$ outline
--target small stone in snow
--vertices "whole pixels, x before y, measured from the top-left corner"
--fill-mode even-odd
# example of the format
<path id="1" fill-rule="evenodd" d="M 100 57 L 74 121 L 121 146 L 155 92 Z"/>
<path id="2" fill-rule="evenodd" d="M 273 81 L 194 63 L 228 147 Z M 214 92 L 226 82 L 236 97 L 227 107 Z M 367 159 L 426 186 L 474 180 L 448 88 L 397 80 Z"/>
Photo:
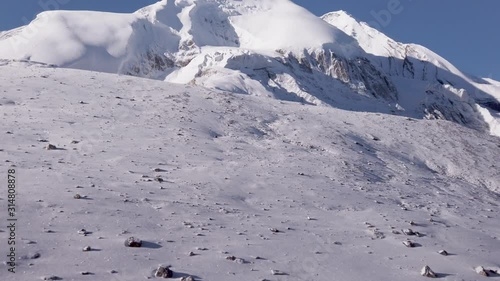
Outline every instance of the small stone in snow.
<path id="1" fill-rule="evenodd" d="M 188 256 L 194 256 L 197 255 L 193 252 L 190 252 L 189 251 Z"/>
<path id="2" fill-rule="evenodd" d="M 416 235 L 416 233 L 411 229 L 405 229 L 401 231 L 406 235 L 411 236 Z"/>
<path id="3" fill-rule="evenodd" d="M 93 275 L 93 273 L 86 271 L 84 271 L 79 273 L 82 275 Z"/>
<path id="4" fill-rule="evenodd" d="M 269 230 L 274 233 L 279 233 L 280 231 L 278 229 L 274 228 L 270 228 Z"/>
<path id="5" fill-rule="evenodd" d="M 409 240 L 407 240 L 403 242 L 404 245 L 409 248 L 413 248 L 415 247 L 415 243 Z"/>
<path id="6" fill-rule="evenodd" d="M 78 231 L 78 234 L 84 235 L 85 236 L 89 234 L 90 234 L 90 232 L 84 229 L 82 229 Z"/>
<path id="7" fill-rule="evenodd" d="M 233 261 L 239 264 L 246 264 L 247 262 L 247 261 L 241 258 L 237 258 Z"/>
<path id="8" fill-rule="evenodd" d="M 88 252 L 92 250 L 93 249 L 89 246 L 85 246 L 82 250 L 85 252 Z"/>
<path id="9" fill-rule="evenodd" d="M 47 150 L 55 150 L 58 148 L 54 145 L 50 144 L 49 143 L 46 147 Z"/>
<path id="10" fill-rule="evenodd" d="M 489 275 L 489 274 L 485 268 L 481 266 L 479 266 L 475 268 L 476 273 L 483 276 L 488 277 Z"/>
<path id="11" fill-rule="evenodd" d="M 61 280 L 63 279 L 57 276 L 46 276 L 44 277 L 40 278 L 43 280 Z"/>
<path id="12" fill-rule="evenodd" d="M 272 275 L 287 275 L 287 274 L 278 270 L 271 270 Z"/>
<path id="13" fill-rule="evenodd" d="M 433 278 L 437 278 L 437 275 L 433 272 L 429 266 L 424 266 L 421 271 L 421 275 L 425 277 Z"/>
<path id="14" fill-rule="evenodd" d="M 155 272 L 155 277 L 164 278 L 169 278 L 173 277 L 173 274 L 172 270 L 168 267 L 159 266 L 157 270 Z"/>
<path id="15" fill-rule="evenodd" d="M 441 255 L 446 256 L 448 256 L 448 252 L 444 250 L 440 250 L 438 253 Z"/>
<path id="16" fill-rule="evenodd" d="M 237 258 L 234 256 L 227 256 L 226 259 L 227 260 L 235 261 Z"/>
<path id="17" fill-rule="evenodd" d="M 137 248 L 142 246 L 142 241 L 139 239 L 133 237 L 129 237 L 124 243 L 126 247 L 133 247 Z"/>
<path id="18" fill-rule="evenodd" d="M 82 199 L 82 196 L 80 194 L 76 194 L 75 196 L 74 194 L 74 199 Z"/>

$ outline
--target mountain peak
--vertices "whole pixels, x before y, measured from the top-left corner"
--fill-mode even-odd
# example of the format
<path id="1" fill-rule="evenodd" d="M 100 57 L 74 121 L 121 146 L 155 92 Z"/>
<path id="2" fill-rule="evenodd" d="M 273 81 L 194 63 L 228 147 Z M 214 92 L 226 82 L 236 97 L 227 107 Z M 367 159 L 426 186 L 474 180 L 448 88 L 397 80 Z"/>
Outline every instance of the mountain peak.
<path id="1" fill-rule="evenodd" d="M 275 97 L 279 99 L 365 111 L 391 112 L 419 118 L 443 118 L 477 128 L 485 128 L 485 122 L 477 111 L 473 110 L 475 103 L 468 96 L 481 98 L 491 104 L 497 88 L 496 84 L 488 88 L 473 81 L 440 56 L 421 46 L 399 43 L 343 11 L 329 13 L 320 18 L 288 0 L 163 0 L 130 14 L 124 14 L 81 11 L 53 11 L 41 14 L 29 25 L 0 34 L 0 58 L 30 60 L 64 67 L 125 74 L 182 83 L 192 83 L 208 88 L 232 92 Z M 471 95 L 459 94 L 465 90 Z"/>

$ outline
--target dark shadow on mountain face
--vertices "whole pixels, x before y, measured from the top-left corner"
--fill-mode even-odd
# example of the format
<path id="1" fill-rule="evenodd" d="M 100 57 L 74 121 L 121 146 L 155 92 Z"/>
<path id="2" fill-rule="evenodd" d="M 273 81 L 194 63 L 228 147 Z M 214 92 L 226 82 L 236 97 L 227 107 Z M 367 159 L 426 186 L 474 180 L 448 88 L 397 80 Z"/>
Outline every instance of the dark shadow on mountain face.
<path id="1" fill-rule="evenodd" d="M 431 116 L 436 119 L 443 119 L 483 131 L 487 129 L 487 124 L 474 107 L 474 101 L 493 110 L 498 110 L 500 106 L 494 97 L 481 91 L 461 77 L 428 62 L 418 61 L 412 58 L 403 59 L 379 57 L 361 52 L 356 53 L 334 54 L 331 46 L 325 46 L 318 52 L 305 52 L 299 56 L 295 54 L 283 54 L 283 56 L 271 58 L 266 56 L 254 54 L 242 54 L 229 59 L 226 68 L 240 71 L 259 83 L 277 99 L 288 101 L 306 102 L 310 104 L 326 104 L 336 108 L 352 111 L 391 114 L 420 119 Z M 470 96 L 489 96 L 487 103 L 471 100 L 471 104 L 461 99 L 458 95 L 448 88 L 450 86 L 457 89 L 465 89 Z M 395 105 L 406 99 L 413 102 L 408 110 L 399 110 Z M 398 79 L 405 79 L 405 83 L 409 83 L 412 90 L 408 92 L 396 86 Z M 293 91 L 285 88 L 285 84 L 291 81 L 296 84 Z M 284 75 L 292 76 L 288 82 L 280 81 L 276 78 Z"/>

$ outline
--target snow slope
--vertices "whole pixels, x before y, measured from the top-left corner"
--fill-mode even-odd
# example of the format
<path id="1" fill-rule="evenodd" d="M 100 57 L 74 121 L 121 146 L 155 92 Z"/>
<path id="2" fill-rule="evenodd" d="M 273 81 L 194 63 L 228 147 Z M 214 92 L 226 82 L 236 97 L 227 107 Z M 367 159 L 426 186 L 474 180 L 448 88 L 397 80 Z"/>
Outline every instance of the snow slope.
<path id="1" fill-rule="evenodd" d="M 422 46 L 398 43 L 379 32 L 356 20 L 344 12 L 334 12 L 319 18 L 288 0 L 163 0 L 131 14 L 118 14 L 94 12 L 57 11 L 43 12 L 30 25 L 0 34 L 0 58 L 36 61 L 63 67 L 132 75 L 238 93 L 272 97 L 277 99 L 315 105 L 322 105 L 357 111 L 396 114 L 419 119 L 444 119 L 499 136 L 500 87 L 498 83 L 468 76 L 441 57 Z"/>
<path id="2" fill-rule="evenodd" d="M 0 153 L 3 178 L 9 166 L 15 167 L 18 178 L 18 230 L 17 237 L 18 271 L 15 275 L 7 272 L 5 263 L 0 263 L 0 279 L 7 281 L 39 280 L 47 276 L 56 276 L 66 280 L 139 280 L 152 277 L 152 271 L 160 264 L 171 264 L 176 278 L 190 274 L 197 280 L 333 280 L 422 280 L 419 270 L 427 264 L 444 280 L 479 280 L 473 268 L 480 265 L 494 269 L 498 268 L 500 220 L 498 211 L 500 174 L 497 166 L 500 152 L 498 139 L 447 121 L 418 120 L 400 116 L 307 106 L 301 104 L 125 76 L 58 68 L 33 63 L 0 61 L 0 110 L 3 120 L 0 124 Z M 122 242 L 131 235 L 146 241 L 144 248 L 125 248 Z M 422 233 L 422 237 L 402 235 L 400 230 L 409 228 Z M 0 240 L 5 242 L 9 234 L 4 224 L 0 229 Z M 408 249 L 401 243 L 407 239 L 413 240 L 418 247 Z M 6 205 L 6 191 L 0 194 L 0 205 Z M 59 150 L 45 150 L 47 143 L 56 145 Z M 272 275 L 271 270 L 281 270 L 286 276 Z M 83 228 L 90 232 L 86 237 L 77 233 Z M 438 255 L 439 250 L 449 251 L 449 256 Z M 85 245 L 96 250 L 83 253 Z M 1 256 L 5 259 L 5 247 L 1 247 Z M 77 193 L 85 198 L 73 199 Z M 226 260 L 229 255 L 240 259 Z M 154 180 L 159 175 L 164 182 Z"/>
<path id="3" fill-rule="evenodd" d="M 393 79 L 412 88 L 412 98 L 400 101 L 403 107 L 411 108 L 416 102 L 425 100 L 424 93 L 428 92 L 429 87 L 439 87 L 440 83 L 450 93 L 455 94 L 460 91 L 475 100 L 479 104 L 475 106 L 487 120 L 492 134 L 500 136 L 498 128 L 500 121 L 498 117 L 491 119 L 489 115 L 497 116 L 500 111 L 500 82 L 489 79 L 473 77 L 462 72 L 445 59 L 425 47 L 414 44 L 405 44 L 397 42 L 365 23 L 358 21 L 344 11 L 338 11 L 325 14 L 322 19 L 355 38 L 361 48 L 370 55 L 371 62 L 378 65 Z M 432 105 L 424 105 L 428 108 L 432 108 Z M 425 85 L 419 82 L 425 80 Z M 444 112 L 450 110 L 440 110 Z"/>

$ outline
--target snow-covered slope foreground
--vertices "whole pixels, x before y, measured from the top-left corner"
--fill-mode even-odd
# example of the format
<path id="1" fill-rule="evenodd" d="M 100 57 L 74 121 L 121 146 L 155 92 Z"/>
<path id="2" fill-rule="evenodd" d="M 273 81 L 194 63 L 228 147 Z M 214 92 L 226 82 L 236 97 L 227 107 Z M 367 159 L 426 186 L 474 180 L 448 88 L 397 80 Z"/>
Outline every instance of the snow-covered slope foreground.
<path id="1" fill-rule="evenodd" d="M 499 268 L 500 244 L 499 204 L 500 178 L 498 166 L 500 151 L 498 138 L 449 122 L 410 119 L 406 117 L 348 111 L 223 92 L 126 76 L 60 69 L 28 63 L 0 61 L 0 149 L 2 178 L 6 178 L 7 168 L 15 166 L 18 180 L 17 274 L 8 273 L 5 263 L 0 264 L 0 279 L 7 281 L 39 280 L 50 275 L 66 280 L 145 280 L 160 264 L 171 265 L 176 278 L 189 274 L 197 280 L 422 280 L 419 270 L 427 264 L 444 280 L 479 280 L 473 268 L 480 265 L 495 271 Z M 0 228 L 1 258 L 6 260 L 5 247 L 9 234 L 4 223 Z M 131 236 L 144 240 L 144 248 L 126 248 L 123 241 Z M 7 189 L 0 194 L 1 216 L 5 223 Z M 422 235 L 406 236 L 401 231 L 409 228 Z M 417 247 L 407 248 L 402 242 L 411 239 Z M 271 270 L 278 270 L 287 275 L 273 275 Z M 44 149 L 50 143 L 59 149 Z M 86 236 L 78 233 L 82 228 L 88 232 Z M 87 245 L 95 250 L 82 252 Z M 437 254 L 446 249 L 448 256 Z"/>
<path id="2" fill-rule="evenodd" d="M 274 97 L 282 100 L 332 106 L 343 109 L 368 112 L 392 113 L 420 119 L 446 119 L 500 136 L 499 114 L 500 94 L 499 84 L 482 79 L 473 79 L 461 72 L 444 59 L 423 47 L 398 43 L 341 12 L 325 15 L 322 20 L 288 0 L 164 0 L 131 14 L 119 14 L 83 11 L 52 11 L 41 13 L 31 24 L 0 34 L 0 58 L 31 60 L 65 67 L 124 74 L 158 79 L 176 83 L 193 84 L 230 92 Z"/>

